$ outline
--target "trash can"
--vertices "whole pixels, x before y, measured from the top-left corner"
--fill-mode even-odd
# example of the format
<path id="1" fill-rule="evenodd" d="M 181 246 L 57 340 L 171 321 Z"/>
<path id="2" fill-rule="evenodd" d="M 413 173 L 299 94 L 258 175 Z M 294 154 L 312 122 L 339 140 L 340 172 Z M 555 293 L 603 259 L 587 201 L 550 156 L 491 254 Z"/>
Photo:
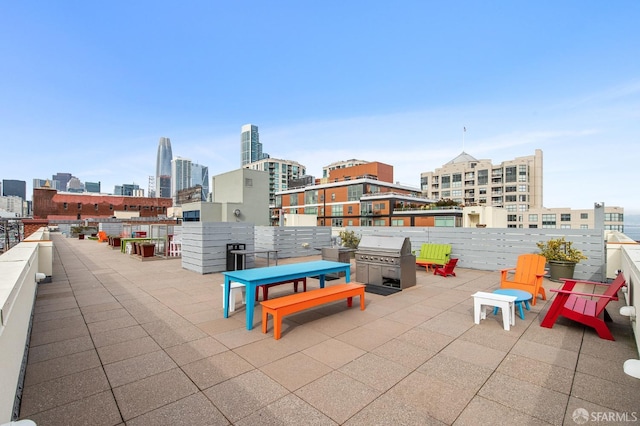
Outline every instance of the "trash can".
<path id="1" fill-rule="evenodd" d="M 242 259 L 242 255 L 234 254 L 230 251 L 237 250 L 246 250 L 246 244 L 242 243 L 230 243 L 226 245 L 227 249 L 226 264 L 226 270 L 231 271 L 243 269 L 242 264 L 243 264 Z M 237 262 L 235 261 L 237 257 Z M 235 267 L 237 263 L 237 268 Z"/>

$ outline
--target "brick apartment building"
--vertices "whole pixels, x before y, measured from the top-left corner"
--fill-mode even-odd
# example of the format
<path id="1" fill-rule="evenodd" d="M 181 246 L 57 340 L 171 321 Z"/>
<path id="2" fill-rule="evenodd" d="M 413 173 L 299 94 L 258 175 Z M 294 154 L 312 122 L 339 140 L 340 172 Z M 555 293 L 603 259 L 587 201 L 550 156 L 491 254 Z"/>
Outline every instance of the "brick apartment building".
<path id="1" fill-rule="evenodd" d="M 90 218 L 114 218 L 117 212 L 131 212 L 136 213 L 141 217 L 150 217 L 167 216 L 167 209 L 173 206 L 172 198 L 157 198 L 109 195 L 89 193 L 75 193 L 59 192 L 55 189 L 41 188 L 34 188 L 33 193 L 33 219 L 63 220 L 78 220 Z"/>

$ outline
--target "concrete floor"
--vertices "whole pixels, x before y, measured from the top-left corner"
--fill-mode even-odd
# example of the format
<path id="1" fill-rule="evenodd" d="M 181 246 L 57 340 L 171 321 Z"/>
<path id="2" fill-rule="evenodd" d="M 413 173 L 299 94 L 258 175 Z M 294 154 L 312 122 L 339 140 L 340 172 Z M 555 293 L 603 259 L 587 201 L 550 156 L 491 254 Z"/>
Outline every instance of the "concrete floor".
<path id="1" fill-rule="evenodd" d="M 640 417 L 640 381 L 622 373 L 623 361 L 639 357 L 628 319 L 617 314 L 622 302 L 611 303 L 608 310 L 614 321 L 610 326 L 616 341 L 602 340 L 591 330 L 561 318 L 551 330 L 539 326 L 549 303 L 541 300 L 509 331 L 503 330 L 500 313 L 474 325 L 472 293 L 497 289 L 500 273 L 456 268 L 457 276 L 445 278 L 417 269 L 417 285 L 389 297 L 366 293 L 366 311 L 338 302 L 285 318 L 282 339 L 274 341 L 271 324 L 267 335 L 261 332 L 260 306 L 256 308 L 253 331 L 245 330 L 245 309 L 241 304 L 227 320 L 222 316 L 222 274 L 201 275 L 182 269 L 180 259 L 162 259 L 143 262 L 95 241 L 70 239 L 55 234 L 53 282 L 39 285 L 21 406 L 21 418 L 34 420 L 38 425 L 308 425 L 379 425 L 580 424 L 572 416 L 585 412 L 589 421 L 615 419 L 614 424 Z M 293 292 L 291 284 L 271 288 L 270 297 Z M 281 264 L 319 259 L 314 257 L 280 260 Z M 548 294 L 559 284 L 544 280 Z M 309 279 L 309 288 L 318 287 L 317 280 Z"/>

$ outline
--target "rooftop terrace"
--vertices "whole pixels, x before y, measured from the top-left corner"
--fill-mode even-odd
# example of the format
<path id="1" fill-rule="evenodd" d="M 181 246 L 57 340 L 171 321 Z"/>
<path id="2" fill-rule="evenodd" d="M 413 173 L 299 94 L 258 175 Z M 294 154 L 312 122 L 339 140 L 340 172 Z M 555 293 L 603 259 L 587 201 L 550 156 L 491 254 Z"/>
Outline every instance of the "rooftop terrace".
<path id="1" fill-rule="evenodd" d="M 618 420 L 640 417 L 640 381 L 622 373 L 622 362 L 638 356 L 630 321 L 617 313 L 622 301 L 609 305 L 615 341 L 600 340 L 594 331 L 562 319 L 550 330 L 538 326 L 550 302 L 539 301 L 510 331 L 503 331 L 500 314 L 474 325 L 471 293 L 497 289 L 500 273 L 457 268 L 457 277 L 442 278 L 418 269 L 416 286 L 388 297 L 366 293 L 366 311 L 336 303 L 285 318 L 282 339 L 261 332 L 258 306 L 253 331 L 245 330 L 245 310 L 240 307 L 225 320 L 222 308 L 222 274 L 201 275 L 182 269 L 180 259 L 142 262 L 94 241 L 65 238 L 52 233 L 54 252 L 52 282 L 38 285 L 20 415 L 41 425 L 145 425 L 172 424 L 207 425 L 306 424 L 383 425 L 575 424 L 572 415 L 581 407 L 591 416 L 617 416 Z M 275 287 L 269 292 L 274 295 L 292 292 L 291 285 Z M 319 259 L 314 257 L 280 260 L 284 263 Z M 545 280 L 545 288 L 558 288 L 558 284 Z M 317 287 L 317 280 L 309 279 L 309 287 Z"/>

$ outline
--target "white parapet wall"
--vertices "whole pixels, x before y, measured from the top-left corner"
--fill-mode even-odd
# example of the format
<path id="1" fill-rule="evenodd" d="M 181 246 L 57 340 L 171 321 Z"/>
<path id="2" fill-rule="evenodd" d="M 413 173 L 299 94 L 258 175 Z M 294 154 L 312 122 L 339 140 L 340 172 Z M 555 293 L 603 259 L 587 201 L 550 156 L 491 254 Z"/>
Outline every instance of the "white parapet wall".
<path id="1" fill-rule="evenodd" d="M 47 276 L 51 276 L 53 247 L 46 231 L 42 231 L 30 236 L 29 240 L 20 243 L 7 252 L 0 256 L 0 390 L 0 423 L 9 422 L 15 418 L 16 402 L 16 397 L 20 392 L 23 378 L 22 373 L 26 356 L 33 309 L 37 288 L 37 281 Z"/>
<path id="2" fill-rule="evenodd" d="M 621 269 L 627 282 L 627 291 L 624 293 L 626 304 L 634 308 L 636 316 L 631 316 L 630 318 L 635 338 L 637 351 L 639 355 L 635 370 L 637 375 L 640 371 L 638 365 L 640 362 L 640 329 L 638 326 L 638 320 L 637 316 L 640 311 L 640 245 L 624 245 L 622 249 Z M 629 362 L 625 367 L 630 366 Z M 636 377 L 640 379 L 640 376 L 633 376 Z"/>

